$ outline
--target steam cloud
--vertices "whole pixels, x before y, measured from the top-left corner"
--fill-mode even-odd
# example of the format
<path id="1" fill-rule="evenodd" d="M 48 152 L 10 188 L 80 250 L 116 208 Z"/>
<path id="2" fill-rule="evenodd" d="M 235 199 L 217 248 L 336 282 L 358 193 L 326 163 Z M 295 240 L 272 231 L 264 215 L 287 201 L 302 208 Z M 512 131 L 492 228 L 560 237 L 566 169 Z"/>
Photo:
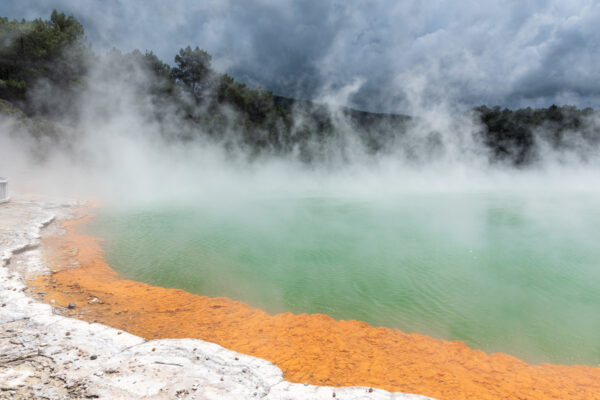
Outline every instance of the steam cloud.
<path id="1" fill-rule="evenodd" d="M 342 107 L 364 86 L 365 80 L 353 80 L 342 86 L 329 83 L 318 89 L 317 101 L 328 105 L 327 111 L 336 128 L 335 134 L 318 143 L 309 142 L 307 151 L 314 155 L 312 163 L 302 161 L 301 149 L 295 149 L 289 154 L 263 154 L 256 156 L 237 139 L 239 135 L 234 129 L 224 135 L 229 140 L 213 142 L 207 135 L 197 134 L 198 127 L 186 121 L 172 103 L 155 101 L 142 89 L 149 86 L 151 78 L 143 66 L 132 64 L 116 68 L 109 54 L 94 61 L 83 90 L 68 118 L 54 122 L 53 126 L 62 132 L 57 137 L 35 134 L 35 126 L 23 122 L 23 118 L 4 116 L 0 121 L 0 172 L 10 178 L 12 192 L 29 191 L 98 198 L 104 201 L 124 204 L 159 201 L 199 201 L 211 199 L 241 199 L 247 196 L 384 196 L 413 192 L 510 190 L 541 191 L 563 190 L 596 191 L 598 187 L 598 151 L 581 138 L 590 132 L 570 132 L 568 145 L 558 151 L 541 140 L 536 143 L 537 161 L 525 169 L 490 163 L 490 154 L 477 133 L 484 129 L 472 113 L 458 113 L 452 96 L 431 102 L 427 82 L 429 76 L 407 74 L 401 78 L 409 110 L 414 117 L 405 132 L 383 132 L 393 138 L 385 149 L 374 155 L 365 146 Z M 35 91 L 38 103 L 59 105 L 61 98 L 41 81 Z M 586 126 L 598 126 L 597 114 L 592 113 Z M 226 114 L 235 117 L 235 111 L 226 109 Z M 298 111 L 297 125 L 303 122 Z"/>

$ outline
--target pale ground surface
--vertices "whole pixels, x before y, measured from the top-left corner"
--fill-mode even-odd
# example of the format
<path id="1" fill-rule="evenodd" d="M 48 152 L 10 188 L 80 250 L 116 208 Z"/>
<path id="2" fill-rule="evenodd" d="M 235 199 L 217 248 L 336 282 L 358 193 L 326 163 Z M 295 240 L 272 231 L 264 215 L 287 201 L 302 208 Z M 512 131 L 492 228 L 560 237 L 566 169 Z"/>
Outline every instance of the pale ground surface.
<path id="1" fill-rule="evenodd" d="M 60 230 L 57 220 L 73 216 L 72 206 L 77 203 L 16 196 L 9 202 L 0 205 L 0 399 L 33 399 L 94 398 L 119 399 L 139 398 L 220 399 L 374 399 L 398 399 L 423 400 L 427 397 L 359 387 L 333 388 L 286 382 L 283 378 L 281 370 L 268 361 L 234 352 L 215 344 L 195 339 L 164 339 L 151 341 L 99 324 L 92 324 L 60 315 L 60 308 L 39 302 L 29 295 L 25 279 L 49 273 L 49 267 L 44 263 L 39 245 L 40 235 L 53 234 Z"/>

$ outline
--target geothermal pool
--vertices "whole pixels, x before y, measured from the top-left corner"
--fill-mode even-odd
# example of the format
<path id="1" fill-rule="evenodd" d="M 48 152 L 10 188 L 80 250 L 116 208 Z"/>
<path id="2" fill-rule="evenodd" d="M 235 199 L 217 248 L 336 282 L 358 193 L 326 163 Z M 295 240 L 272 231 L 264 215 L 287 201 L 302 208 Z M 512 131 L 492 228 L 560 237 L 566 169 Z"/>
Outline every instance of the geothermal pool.
<path id="1" fill-rule="evenodd" d="M 568 194 L 481 193 L 431 193 L 395 195 L 384 199 L 324 196 L 302 197 L 249 197 L 175 206 L 154 205 L 141 208 L 103 208 L 87 229 L 92 234 L 104 238 L 103 246 L 108 263 L 124 277 L 166 287 L 180 288 L 201 295 L 230 297 L 271 312 L 324 313 L 338 319 L 352 319 L 451 340 L 462 340 L 472 347 L 490 352 L 503 351 L 530 362 L 599 365 L 600 357 L 600 195 L 586 193 Z"/>

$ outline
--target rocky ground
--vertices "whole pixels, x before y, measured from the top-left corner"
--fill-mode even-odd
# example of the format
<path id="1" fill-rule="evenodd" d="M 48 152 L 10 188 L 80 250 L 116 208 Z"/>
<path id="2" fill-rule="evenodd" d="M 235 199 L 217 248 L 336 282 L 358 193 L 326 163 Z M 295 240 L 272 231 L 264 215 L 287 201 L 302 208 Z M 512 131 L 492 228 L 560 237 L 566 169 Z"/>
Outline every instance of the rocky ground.
<path id="1" fill-rule="evenodd" d="M 398 393 L 362 387 L 325 387 L 286 382 L 283 378 L 281 370 L 268 361 L 230 351 L 218 345 L 194 339 L 164 339 L 150 341 L 107 326 L 68 318 L 62 315 L 61 308 L 38 302 L 35 298 L 45 293 L 30 293 L 25 280 L 49 273 L 49 268 L 44 262 L 40 245 L 41 235 L 56 233 L 60 228 L 57 220 L 74 217 L 75 202 L 65 202 L 29 197 L 18 197 L 0 207 L 0 398 L 23 399 L 104 398 L 110 399 L 145 398 L 214 399 L 414 399 L 428 399 L 422 396 Z"/>

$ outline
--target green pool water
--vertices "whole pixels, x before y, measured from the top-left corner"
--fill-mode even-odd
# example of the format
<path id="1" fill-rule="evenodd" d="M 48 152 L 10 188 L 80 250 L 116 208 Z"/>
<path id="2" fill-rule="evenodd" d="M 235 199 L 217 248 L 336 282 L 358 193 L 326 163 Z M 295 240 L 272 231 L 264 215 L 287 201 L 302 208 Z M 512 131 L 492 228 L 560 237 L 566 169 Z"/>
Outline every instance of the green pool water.
<path id="1" fill-rule="evenodd" d="M 383 199 L 326 197 L 255 197 L 175 206 L 156 205 L 139 208 L 111 207 L 103 209 L 89 227 L 89 232 L 104 238 L 103 244 L 109 264 L 125 277 L 161 286 L 179 288 L 202 295 L 231 297 L 273 313 L 288 311 L 295 313 L 325 313 L 337 319 L 352 319 L 446 339 L 458 339 L 475 348 L 490 352 L 503 351 L 528 361 L 599 365 L 600 357 L 600 196 L 588 194 L 520 196 L 506 193 L 402 194 Z"/>

